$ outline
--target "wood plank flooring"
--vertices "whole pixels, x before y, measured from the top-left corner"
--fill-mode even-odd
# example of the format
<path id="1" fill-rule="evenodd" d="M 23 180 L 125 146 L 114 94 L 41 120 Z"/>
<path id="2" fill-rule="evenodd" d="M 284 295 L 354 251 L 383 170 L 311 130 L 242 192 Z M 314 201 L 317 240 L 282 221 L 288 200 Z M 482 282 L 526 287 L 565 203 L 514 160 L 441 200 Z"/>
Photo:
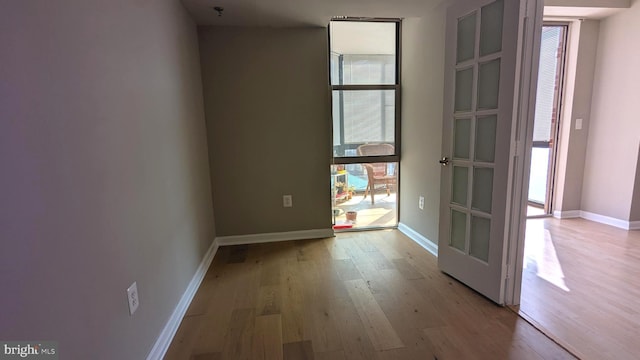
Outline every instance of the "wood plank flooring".
<path id="1" fill-rule="evenodd" d="M 640 358 L 640 258 L 640 231 L 627 231 L 582 219 L 558 219 L 548 218 L 528 220 L 524 270 L 520 311 L 538 324 L 583 359 L 614 359 L 619 360 Z"/>
<path id="2" fill-rule="evenodd" d="M 336 238 L 224 247 L 219 249 L 165 357 L 170 360 L 241 359 L 349 359 L 439 359 L 574 359 L 569 354 L 511 311 L 497 306 L 438 270 L 436 258 L 396 230 L 339 234 Z"/>

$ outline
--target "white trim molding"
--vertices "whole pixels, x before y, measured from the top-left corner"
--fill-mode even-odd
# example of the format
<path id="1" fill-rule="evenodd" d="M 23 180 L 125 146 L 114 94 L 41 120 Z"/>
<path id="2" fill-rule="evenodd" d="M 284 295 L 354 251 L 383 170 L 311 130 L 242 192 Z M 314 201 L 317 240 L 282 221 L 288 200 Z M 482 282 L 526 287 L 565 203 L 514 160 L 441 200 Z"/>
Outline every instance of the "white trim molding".
<path id="1" fill-rule="evenodd" d="M 556 218 L 561 219 L 577 218 L 581 217 L 581 211 L 579 210 L 568 210 L 562 211 L 558 210 L 554 210 L 552 215 Z"/>
<path id="2" fill-rule="evenodd" d="M 621 229 L 628 230 L 640 230 L 640 221 L 629 221 L 615 218 L 599 214 L 581 210 L 577 210 L 559 211 L 557 210 L 553 212 L 553 217 L 560 219 L 581 218 L 592 221 L 616 227 Z"/>
<path id="3" fill-rule="evenodd" d="M 219 246 L 249 244 L 264 243 L 295 240 L 314 239 L 331 237 L 335 237 L 333 229 L 329 228 L 327 229 L 320 229 L 296 231 L 272 233 L 226 236 L 216 237 L 216 240 Z"/>
<path id="4" fill-rule="evenodd" d="M 432 241 L 422 235 L 410 227 L 403 223 L 398 223 L 398 230 L 432 254 L 437 257 L 438 255 L 438 245 Z"/>
<path id="5" fill-rule="evenodd" d="M 598 214 L 585 211 L 580 211 L 580 217 L 589 220 L 612 226 L 626 230 L 633 230 L 632 226 L 638 229 L 639 222 L 632 222 Z"/>
<path id="6" fill-rule="evenodd" d="M 173 312 L 148 355 L 146 360 L 162 360 L 166 353 L 190 304 L 198 289 L 219 247 L 218 242 L 214 240 L 202 260 L 190 282 Z"/>

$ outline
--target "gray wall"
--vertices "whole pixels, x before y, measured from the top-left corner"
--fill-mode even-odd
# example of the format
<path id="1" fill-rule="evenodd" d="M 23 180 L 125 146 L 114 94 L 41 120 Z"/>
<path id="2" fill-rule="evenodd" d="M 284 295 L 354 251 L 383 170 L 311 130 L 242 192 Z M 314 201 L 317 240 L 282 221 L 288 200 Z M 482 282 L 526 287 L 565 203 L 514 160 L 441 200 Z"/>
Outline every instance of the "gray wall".
<path id="1" fill-rule="evenodd" d="M 0 339 L 60 341 L 60 359 L 143 359 L 147 355 L 188 284 L 214 237 L 214 233 L 196 27 L 178 1 L 70 1 L 2 1 L 0 16 L 0 160 L 0 260 L 1 308 Z M 135 316 L 129 316 L 125 289 L 135 280 L 138 284 L 141 304 Z"/>
<path id="2" fill-rule="evenodd" d="M 637 43 L 637 34 L 640 34 L 640 1 L 634 1 L 632 8 L 601 21 L 596 62 L 589 134 L 589 144 L 586 156 L 582 197 L 582 210 L 623 220 L 629 220 L 632 204 L 634 185 L 636 181 L 640 135 L 640 122 L 637 115 L 638 95 L 640 91 L 640 70 L 637 66 L 640 62 L 640 47 L 631 45 Z"/>
<path id="3" fill-rule="evenodd" d="M 599 20 L 587 20 L 585 21 L 576 21 L 571 25 L 567 50 L 567 71 L 574 69 L 574 73 L 565 74 L 565 87 L 564 100 L 560 122 L 559 145 L 555 192 L 554 197 L 554 210 L 569 211 L 581 209 L 581 202 L 586 151 L 589 132 L 592 93 L 598 41 Z M 583 119 L 583 129 L 576 129 L 575 124 L 576 119 Z"/>
<path id="4" fill-rule="evenodd" d="M 402 46 L 402 143 L 400 221 L 435 243 L 438 242 L 439 207 L 440 195 L 440 166 L 438 162 L 441 155 L 444 72 L 445 11 L 442 6 L 423 18 L 408 18 L 403 21 Z M 421 195 L 425 197 L 425 206 L 423 211 L 418 209 L 418 199 Z"/>
<path id="5" fill-rule="evenodd" d="M 329 169 L 331 153 L 331 123 L 328 78 L 328 55 L 327 32 L 326 28 L 290 28 L 286 29 L 205 27 L 199 29 L 204 94 L 211 166 L 211 175 L 218 236 L 255 234 L 331 228 L 330 184 Z M 293 194 L 293 208 L 283 208 L 281 197 L 285 194 Z"/>

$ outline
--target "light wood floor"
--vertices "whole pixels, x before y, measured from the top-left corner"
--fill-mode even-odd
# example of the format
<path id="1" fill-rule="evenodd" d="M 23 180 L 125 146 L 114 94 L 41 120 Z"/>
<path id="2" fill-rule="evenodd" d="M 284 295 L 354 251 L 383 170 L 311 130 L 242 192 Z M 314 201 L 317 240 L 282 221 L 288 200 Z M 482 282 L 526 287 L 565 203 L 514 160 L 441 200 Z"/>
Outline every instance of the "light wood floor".
<path id="1" fill-rule="evenodd" d="M 527 216 L 541 216 L 546 215 L 544 209 L 540 207 L 536 206 L 528 205 L 527 208 Z"/>
<path id="2" fill-rule="evenodd" d="M 357 211 L 357 217 L 355 223 L 353 223 L 353 228 L 392 227 L 397 225 L 397 201 L 396 193 L 392 193 L 388 195 L 382 191 L 378 190 L 375 196 L 375 203 L 371 205 L 371 194 L 364 198 L 364 194 L 360 194 L 354 195 L 352 199 L 339 203 L 336 208 L 343 210 L 335 219 L 335 224 L 344 224 L 349 223 L 346 218 L 346 211 Z"/>
<path id="3" fill-rule="evenodd" d="M 574 359 L 570 355 L 508 309 L 499 307 L 437 270 L 436 258 L 395 230 L 341 234 L 335 238 L 220 248 L 177 333 L 165 359 L 211 360 L 216 359 L 376 359 Z"/>
<path id="4" fill-rule="evenodd" d="M 561 220 L 549 218 L 528 220 L 522 292 L 520 311 L 540 325 L 583 359 L 640 359 L 640 231 L 627 231 L 582 219 L 569 219 Z"/>

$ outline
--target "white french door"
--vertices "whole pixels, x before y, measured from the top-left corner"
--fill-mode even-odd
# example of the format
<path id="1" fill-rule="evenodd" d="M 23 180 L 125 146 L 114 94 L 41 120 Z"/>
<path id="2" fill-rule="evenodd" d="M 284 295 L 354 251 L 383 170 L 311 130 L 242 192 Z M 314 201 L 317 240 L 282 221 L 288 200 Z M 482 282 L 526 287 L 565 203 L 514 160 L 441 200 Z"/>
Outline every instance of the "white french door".
<path id="1" fill-rule="evenodd" d="M 506 247 L 510 181 L 510 161 L 515 150 L 511 145 L 514 114 L 518 77 L 518 44 L 524 12 L 520 8 L 521 0 L 459 0 L 448 9 L 446 27 L 445 79 L 441 187 L 438 262 L 440 269 L 499 304 L 504 303 L 506 264 Z"/>

